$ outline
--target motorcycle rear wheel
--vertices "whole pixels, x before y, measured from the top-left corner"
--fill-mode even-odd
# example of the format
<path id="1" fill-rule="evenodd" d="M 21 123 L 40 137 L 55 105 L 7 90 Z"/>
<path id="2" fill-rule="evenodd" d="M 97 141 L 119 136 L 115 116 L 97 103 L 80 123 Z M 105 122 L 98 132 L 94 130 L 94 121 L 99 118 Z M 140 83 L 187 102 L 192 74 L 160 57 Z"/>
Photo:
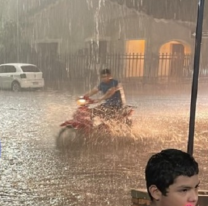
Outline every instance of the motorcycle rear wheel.
<path id="1" fill-rule="evenodd" d="M 67 148 L 76 148 L 77 145 L 78 147 L 81 143 L 80 139 L 77 134 L 75 129 L 74 129 L 70 127 L 65 127 L 61 129 L 56 139 L 56 146 L 58 149 Z"/>

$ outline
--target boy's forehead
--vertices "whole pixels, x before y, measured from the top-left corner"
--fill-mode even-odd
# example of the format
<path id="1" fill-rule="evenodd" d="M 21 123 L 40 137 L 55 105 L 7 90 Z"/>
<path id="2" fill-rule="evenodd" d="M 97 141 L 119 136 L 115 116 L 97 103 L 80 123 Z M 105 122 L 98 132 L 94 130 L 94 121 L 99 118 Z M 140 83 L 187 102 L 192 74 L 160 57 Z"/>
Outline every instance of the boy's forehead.
<path id="1" fill-rule="evenodd" d="M 179 176 L 177 177 L 172 185 L 172 186 L 177 187 L 196 187 L 197 185 L 198 183 L 199 185 L 199 179 L 198 175 L 194 175 L 190 177 L 181 175 L 182 176 Z"/>

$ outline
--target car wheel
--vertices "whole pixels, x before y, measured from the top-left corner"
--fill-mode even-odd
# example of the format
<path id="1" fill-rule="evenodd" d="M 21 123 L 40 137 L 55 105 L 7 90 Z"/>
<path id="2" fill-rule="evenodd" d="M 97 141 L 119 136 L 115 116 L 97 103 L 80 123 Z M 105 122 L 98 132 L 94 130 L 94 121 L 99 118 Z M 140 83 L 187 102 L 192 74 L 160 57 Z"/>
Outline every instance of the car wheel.
<path id="1" fill-rule="evenodd" d="M 21 89 L 21 87 L 19 83 L 17 82 L 13 82 L 12 85 L 12 91 L 17 92 L 19 92 Z"/>

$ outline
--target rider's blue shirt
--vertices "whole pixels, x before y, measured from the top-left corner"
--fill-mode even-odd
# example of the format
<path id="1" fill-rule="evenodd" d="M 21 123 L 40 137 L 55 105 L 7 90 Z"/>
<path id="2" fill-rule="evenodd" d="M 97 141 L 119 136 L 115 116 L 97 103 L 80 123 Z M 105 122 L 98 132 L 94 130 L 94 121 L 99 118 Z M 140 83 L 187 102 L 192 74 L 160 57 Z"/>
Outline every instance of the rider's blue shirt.
<path id="1" fill-rule="evenodd" d="M 117 90 L 110 98 L 106 99 L 106 101 L 105 105 L 108 106 L 116 106 L 121 107 L 122 105 L 122 101 L 121 94 L 120 90 Z M 109 82 L 105 83 L 106 82 L 101 82 L 98 87 L 99 90 L 104 94 L 111 88 L 119 86 L 118 85 L 118 81 L 114 79 L 111 79 Z"/>

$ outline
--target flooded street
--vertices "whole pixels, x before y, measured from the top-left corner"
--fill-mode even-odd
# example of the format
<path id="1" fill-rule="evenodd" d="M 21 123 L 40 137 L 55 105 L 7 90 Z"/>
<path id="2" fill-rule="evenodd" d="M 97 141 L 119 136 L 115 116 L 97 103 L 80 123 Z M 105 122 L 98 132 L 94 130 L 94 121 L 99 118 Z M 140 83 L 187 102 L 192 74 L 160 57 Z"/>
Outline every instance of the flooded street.
<path id="1" fill-rule="evenodd" d="M 168 96 L 161 95 L 147 96 L 129 96 L 128 103 L 138 106 L 135 116 L 135 124 L 133 129 L 136 137 L 135 144 L 117 148 L 110 149 L 106 147 L 97 148 L 95 147 L 80 148 L 79 150 L 64 152 L 58 151 L 55 147 L 55 136 L 59 130 L 59 124 L 68 118 L 76 108 L 75 101 L 75 97 L 66 92 L 44 91 L 15 93 L 8 91 L 0 91 L 0 127 L 1 151 L 0 168 L 1 172 L 0 199 L 0 205 L 3 206 L 31 205 L 36 206 L 71 206 L 75 205 L 80 206 L 130 206 L 131 202 L 130 189 L 145 187 L 144 182 L 144 167 L 146 162 L 151 154 L 167 147 L 173 147 L 186 150 L 188 132 L 190 95 L 183 94 Z M 208 159 L 207 152 L 208 132 L 207 128 L 208 116 L 208 95 L 204 94 L 200 94 L 198 101 L 196 124 L 195 157 L 199 161 L 201 169 L 201 184 L 200 189 L 208 189 L 208 176 L 207 171 Z"/>
<path id="2" fill-rule="evenodd" d="M 145 188 L 144 171 L 147 160 L 154 153 L 167 148 L 176 148 L 187 151 L 187 143 L 189 132 L 190 98 L 192 80 L 197 80 L 194 85 L 199 85 L 197 103 L 194 148 L 194 155 L 200 166 L 200 189 L 208 190 L 208 83 L 208 37 L 208 6 L 196 1 L 136 0 L 0 0 L 0 181 L 0 206 L 131 206 L 131 189 Z M 97 144 L 105 134 L 101 128 L 107 131 L 106 127 L 97 127 L 97 133 L 103 134 L 96 143 L 92 141 L 76 149 L 62 151 L 56 148 L 56 137 L 60 130 L 60 124 L 70 119 L 77 107 L 75 99 L 80 95 L 99 84 L 99 88 L 88 93 L 101 91 L 106 99 L 120 105 L 123 95 L 123 87 L 126 95 L 127 103 L 136 107 L 133 119 L 133 125 L 127 132 L 121 124 L 109 122 L 110 127 L 117 136 L 107 145 Z M 24 88 L 43 89 L 39 91 L 19 91 Z M 2 89 L 10 89 L 14 91 L 7 91 Z M 131 121 L 125 119 L 128 125 Z M 202 91 L 200 85 L 205 86 Z"/>

